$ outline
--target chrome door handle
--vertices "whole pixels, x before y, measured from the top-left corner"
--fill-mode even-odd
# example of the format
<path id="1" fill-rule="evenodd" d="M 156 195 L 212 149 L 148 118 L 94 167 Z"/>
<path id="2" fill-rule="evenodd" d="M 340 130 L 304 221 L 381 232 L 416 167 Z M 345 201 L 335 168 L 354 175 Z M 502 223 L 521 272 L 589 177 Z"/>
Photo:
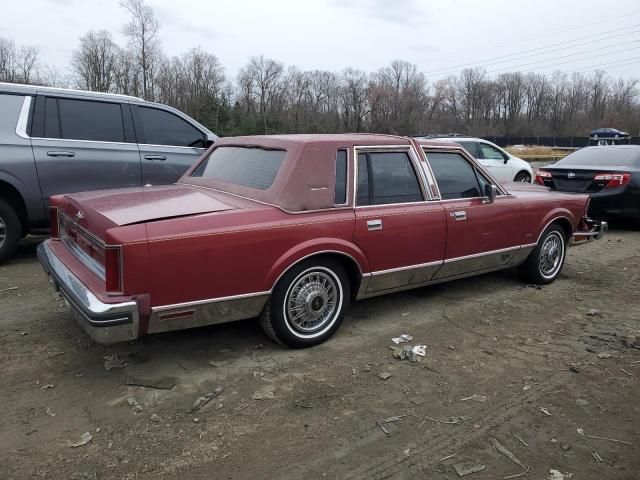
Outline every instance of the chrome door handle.
<path id="1" fill-rule="evenodd" d="M 455 219 L 457 221 L 462 221 L 467 219 L 466 212 L 467 211 L 456 211 L 451 214 Z"/>
<path id="2" fill-rule="evenodd" d="M 54 157 L 74 157 L 75 153 L 74 152 L 66 151 L 47 151 L 47 156 Z"/>
<path id="3" fill-rule="evenodd" d="M 150 155 L 144 155 L 144 158 L 148 160 L 155 160 L 164 161 L 168 158 L 164 155 L 154 155 L 148 154 Z"/>
<path id="4" fill-rule="evenodd" d="M 368 220 L 367 223 L 367 228 L 369 231 L 376 230 L 381 230 L 382 228 L 382 220 L 380 219 L 377 219 L 373 220 Z"/>

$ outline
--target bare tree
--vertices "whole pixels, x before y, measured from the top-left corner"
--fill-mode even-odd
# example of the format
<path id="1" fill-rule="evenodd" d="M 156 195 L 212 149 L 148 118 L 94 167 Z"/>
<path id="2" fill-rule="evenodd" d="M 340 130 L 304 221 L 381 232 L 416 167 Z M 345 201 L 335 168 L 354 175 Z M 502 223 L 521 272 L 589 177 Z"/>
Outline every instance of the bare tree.
<path id="1" fill-rule="evenodd" d="M 39 82 L 38 70 L 39 56 L 39 50 L 33 46 L 24 46 L 17 48 L 14 42 L 0 37 L 0 81 L 30 84 Z"/>
<path id="2" fill-rule="evenodd" d="M 119 48 L 113 41 L 110 33 L 104 29 L 98 32 L 90 31 L 80 38 L 80 44 L 78 48 L 73 51 L 71 64 L 74 71 L 77 76 L 77 83 L 80 88 L 94 91 L 107 92 L 111 91 L 115 83 L 116 72 L 118 57 L 120 53 Z"/>
<path id="3" fill-rule="evenodd" d="M 130 46 L 137 58 L 140 66 L 140 72 L 142 79 L 142 94 L 145 99 L 152 99 L 153 95 L 152 89 L 154 72 L 159 59 L 159 43 L 157 37 L 157 33 L 159 28 L 159 24 L 154 14 L 153 9 L 142 0 L 122 0 L 119 5 L 126 9 L 130 15 L 130 21 L 126 25 L 124 29 L 124 34 L 129 38 Z"/>

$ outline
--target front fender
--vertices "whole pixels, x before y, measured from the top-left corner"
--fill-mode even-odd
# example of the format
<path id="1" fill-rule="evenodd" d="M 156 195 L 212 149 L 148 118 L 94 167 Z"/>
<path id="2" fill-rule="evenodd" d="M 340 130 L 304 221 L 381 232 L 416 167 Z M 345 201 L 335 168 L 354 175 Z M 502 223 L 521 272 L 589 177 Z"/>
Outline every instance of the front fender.
<path id="1" fill-rule="evenodd" d="M 370 268 L 368 260 L 364 253 L 357 245 L 343 239 L 335 238 L 316 238 L 297 245 L 286 252 L 278 258 L 268 273 L 265 279 L 265 290 L 271 290 L 284 273 L 297 263 L 311 256 L 321 254 L 335 254 L 342 255 L 352 260 L 356 263 L 362 274 L 370 272 Z"/>

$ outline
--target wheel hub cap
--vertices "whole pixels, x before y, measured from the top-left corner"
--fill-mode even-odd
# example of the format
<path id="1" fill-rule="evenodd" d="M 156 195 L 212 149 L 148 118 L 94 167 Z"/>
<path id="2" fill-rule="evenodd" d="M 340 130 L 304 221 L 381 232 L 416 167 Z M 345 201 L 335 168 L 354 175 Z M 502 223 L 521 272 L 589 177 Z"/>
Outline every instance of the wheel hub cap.
<path id="1" fill-rule="evenodd" d="M 0 219 L 0 248 L 3 246 L 6 240 L 6 225 L 3 218 L 1 216 Z"/>
<path id="2" fill-rule="evenodd" d="M 333 278 L 323 272 L 311 272 L 302 276 L 295 281 L 291 288 L 286 301 L 286 313 L 291 324 L 295 329 L 307 333 L 319 330 L 332 320 L 336 311 L 337 287 Z"/>
<path id="3" fill-rule="evenodd" d="M 556 274 L 560 266 L 562 258 L 562 241 L 557 234 L 554 233 L 548 236 L 543 243 L 540 254 L 540 270 L 543 275 L 547 277 L 550 277 Z"/>

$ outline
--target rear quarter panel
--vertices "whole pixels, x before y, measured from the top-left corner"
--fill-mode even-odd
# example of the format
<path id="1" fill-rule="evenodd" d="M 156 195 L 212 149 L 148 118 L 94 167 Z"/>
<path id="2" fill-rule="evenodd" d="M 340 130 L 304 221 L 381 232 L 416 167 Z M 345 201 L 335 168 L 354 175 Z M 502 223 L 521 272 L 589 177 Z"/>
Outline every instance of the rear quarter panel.
<path id="1" fill-rule="evenodd" d="M 271 206 L 258 209 L 217 213 L 150 223 L 146 225 L 149 242 L 149 281 L 152 306 L 165 305 L 244 294 L 269 291 L 279 276 L 295 262 L 313 253 L 327 250 L 341 252 L 356 259 L 362 271 L 368 271 L 365 256 L 352 242 L 354 225 L 354 210 L 347 209 L 305 214 L 288 214 Z"/>

